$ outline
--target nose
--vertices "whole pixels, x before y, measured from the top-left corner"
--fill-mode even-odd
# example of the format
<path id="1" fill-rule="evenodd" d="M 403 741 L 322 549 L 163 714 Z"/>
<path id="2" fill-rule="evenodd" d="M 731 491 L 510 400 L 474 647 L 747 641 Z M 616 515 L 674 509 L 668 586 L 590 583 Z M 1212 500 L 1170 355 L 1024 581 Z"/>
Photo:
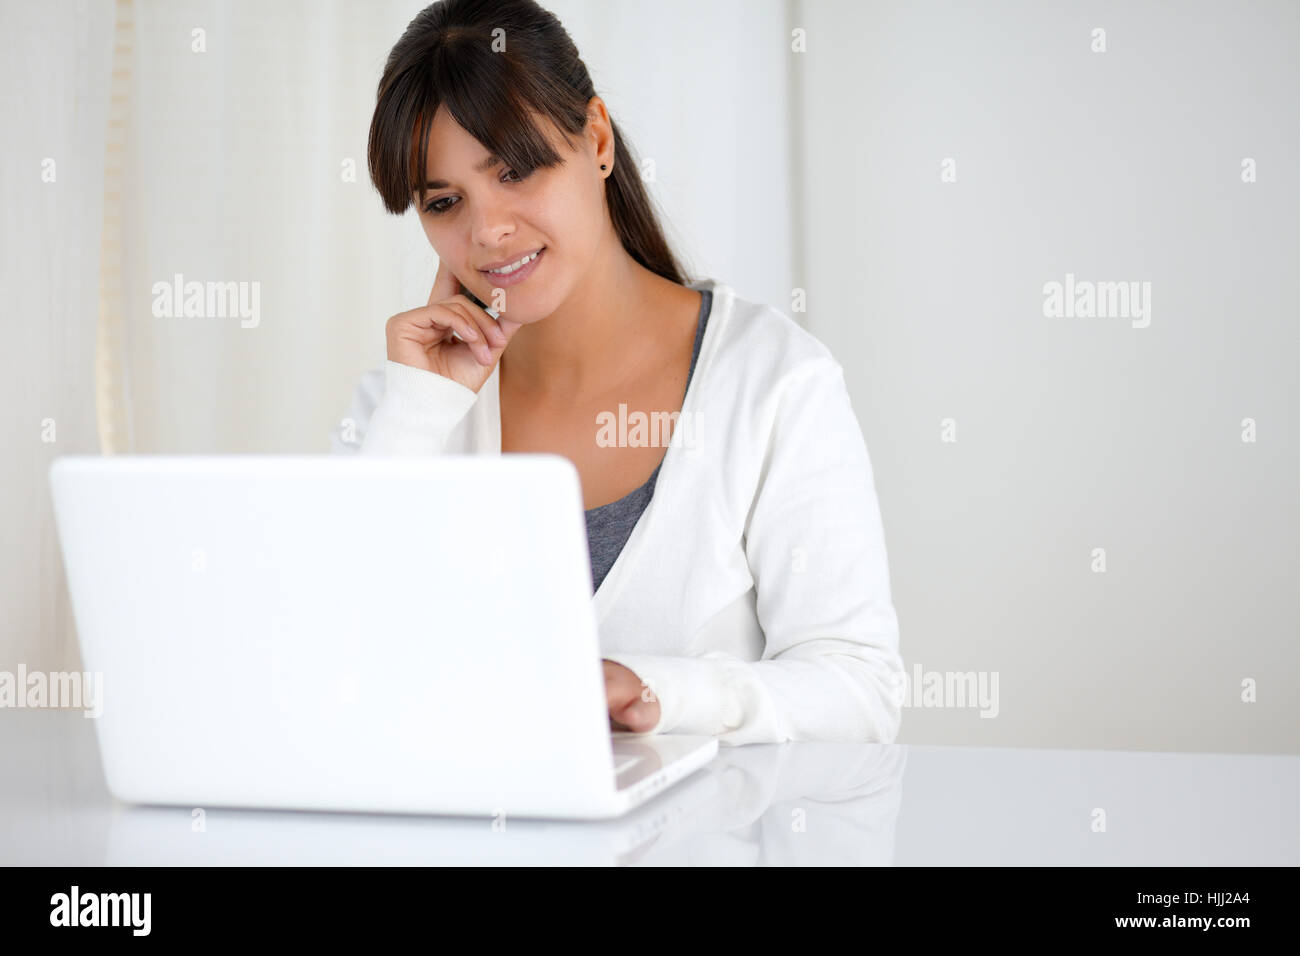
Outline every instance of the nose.
<path id="1" fill-rule="evenodd" d="M 515 231 L 513 215 L 506 201 L 496 196 L 479 200 L 473 218 L 472 228 L 474 241 L 482 247 L 489 250 L 499 248 Z"/>

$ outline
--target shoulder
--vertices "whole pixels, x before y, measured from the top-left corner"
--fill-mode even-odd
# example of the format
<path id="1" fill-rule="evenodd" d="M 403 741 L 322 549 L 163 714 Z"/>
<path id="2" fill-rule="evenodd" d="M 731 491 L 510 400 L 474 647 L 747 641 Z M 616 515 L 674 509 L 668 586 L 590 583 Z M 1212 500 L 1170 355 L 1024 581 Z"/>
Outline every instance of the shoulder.
<path id="1" fill-rule="evenodd" d="M 717 391 L 709 392 L 710 406 L 724 411 L 723 421 L 729 441 L 720 443 L 739 473 L 751 476 L 754 488 L 767 487 L 769 496 L 797 501 L 806 498 L 814 482 L 827 494 L 839 490 L 831 469 L 852 468 L 854 488 L 861 476 L 871 477 L 871 467 L 865 440 L 848 388 L 844 368 L 827 345 L 782 310 L 751 301 L 720 287 L 723 296 L 730 299 L 728 320 L 719 341 Z"/>
<path id="2" fill-rule="evenodd" d="M 779 393 L 808 376 L 842 376 L 842 367 L 824 343 L 785 312 L 772 306 L 745 298 L 723 283 L 714 283 L 714 311 L 723 321 L 712 360 L 717 378 L 729 379 L 732 387 L 752 385 L 769 394 Z"/>

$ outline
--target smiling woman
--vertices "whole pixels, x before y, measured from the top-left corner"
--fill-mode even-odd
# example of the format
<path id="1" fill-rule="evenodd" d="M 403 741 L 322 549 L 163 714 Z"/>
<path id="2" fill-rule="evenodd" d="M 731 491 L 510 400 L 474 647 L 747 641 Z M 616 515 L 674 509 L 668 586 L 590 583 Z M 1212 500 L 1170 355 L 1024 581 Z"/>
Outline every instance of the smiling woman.
<path id="1" fill-rule="evenodd" d="M 369 144 L 370 175 L 389 212 L 402 215 L 414 205 L 439 265 L 427 305 L 393 316 L 386 326 L 388 361 L 364 378 L 331 441 L 334 451 L 382 455 L 554 453 L 572 460 L 581 481 L 611 728 L 639 732 L 714 735 L 728 744 L 805 739 L 893 741 L 900 722 L 902 668 L 880 516 L 866 447 L 839 367 L 825 346 L 785 314 L 742 298 L 723 282 L 684 275 L 661 230 L 634 158 L 563 26 L 532 0 L 444 0 L 421 11 L 397 42 L 381 77 Z M 641 428 L 611 430 L 615 422 L 670 422 L 667 440 L 641 441 Z"/>
<path id="2" fill-rule="evenodd" d="M 397 215 L 414 205 L 428 216 L 446 215 L 462 203 L 454 194 L 430 197 L 430 193 L 454 188 L 450 177 L 429 167 L 430 137 L 440 110 L 466 136 L 465 149 L 476 154 L 470 171 L 476 176 L 494 176 L 502 184 L 527 182 L 534 172 L 561 167 L 589 129 L 589 115 L 596 97 L 594 84 L 569 35 L 554 15 L 532 2 L 494 2 L 490 0 L 453 0 L 432 4 L 416 16 L 390 54 L 379 86 L 368 149 L 369 172 L 387 210 Z M 601 161 L 609 217 L 627 254 L 647 270 L 680 285 L 685 277 L 663 233 L 626 140 L 617 123 L 608 118 L 612 149 L 609 161 Z"/>

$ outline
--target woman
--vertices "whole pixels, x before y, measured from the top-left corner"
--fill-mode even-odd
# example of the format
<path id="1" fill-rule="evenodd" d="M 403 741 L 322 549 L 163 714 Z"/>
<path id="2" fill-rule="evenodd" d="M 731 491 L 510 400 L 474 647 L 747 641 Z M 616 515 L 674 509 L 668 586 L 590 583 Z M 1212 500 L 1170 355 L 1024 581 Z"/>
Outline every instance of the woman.
<path id="1" fill-rule="evenodd" d="M 722 282 L 685 278 L 661 231 L 630 150 L 559 20 L 530 0 L 444 0 L 421 11 L 392 50 L 379 85 L 369 144 L 370 175 L 389 212 L 402 214 L 414 203 L 440 264 L 428 304 L 389 319 L 385 368 L 365 375 L 331 447 L 366 454 L 550 452 L 569 457 L 581 476 L 612 728 L 638 733 L 714 734 L 725 744 L 811 739 L 893 741 L 900 722 L 902 671 L 882 527 L 868 454 L 839 367 L 825 346 L 784 314 L 741 298 Z M 667 432 L 648 442 L 644 422 L 668 420 Z"/>

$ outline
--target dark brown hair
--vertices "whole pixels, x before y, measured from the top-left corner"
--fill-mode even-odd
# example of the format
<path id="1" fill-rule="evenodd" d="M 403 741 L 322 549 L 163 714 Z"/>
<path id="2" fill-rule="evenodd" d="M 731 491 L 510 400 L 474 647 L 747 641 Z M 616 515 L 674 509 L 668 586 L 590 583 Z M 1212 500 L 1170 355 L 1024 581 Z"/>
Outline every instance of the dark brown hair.
<path id="1" fill-rule="evenodd" d="M 438 0 L 416 15 L 391 51 L 378 86 L 377 102 L 369 133 L 368 158 L 370 176 L 389 213 L 402 214 L 410 207 L 412 195 L 425 196 L 428 131 L 440 104 L 468 132 L 522 178 L 538 167 L 553 167 L 565 161 L 534 123 L 533 114 L 549 118 L 571 143 L 587 126 L 587 105 L 595 94 L 593 82 L 574 44 L 556 16 L 531 0 Z M 606 180 L 606 196 L 614 227 L 626 251 L 642 266 L 681 285 L 686 278 L 663 233 L 628 144 L 611 117 L 615 145 L 614 170 Z"/>

